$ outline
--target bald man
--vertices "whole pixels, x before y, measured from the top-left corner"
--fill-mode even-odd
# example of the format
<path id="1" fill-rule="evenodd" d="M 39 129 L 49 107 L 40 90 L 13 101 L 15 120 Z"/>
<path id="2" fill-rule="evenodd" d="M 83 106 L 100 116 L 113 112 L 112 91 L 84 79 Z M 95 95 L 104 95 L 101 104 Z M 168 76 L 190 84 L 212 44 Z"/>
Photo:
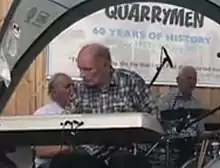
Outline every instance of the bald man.
<path id="1" fill-rule="evenodd" d="M 123 69 L 116 69 L 111 66 L 111 55 L 109 49 L 103 45 L 95 43 L 85 45 L 79 52 L 77 59 L 77 64 L 83 81 L 76 83 L 76 96 L 73 102 L 73 113 L 113 113 L 120 112 L 125 113 L 134 112 L 153 113 L 157 110 L 156 106 L 153 102 L 147 86 L 142 78 L 135 72 Z M 134 166 L 138 168 L 152 168 L 142 151 L 135 156 L 127 150 L 117 151 L 113 153 L 109 153 L 109 150 L 105 150 L 101 152 L 104 148 L 104 146 L 88 145 L 87 144 L 79 147 L 80 148 L 91 156 L 90 159 L 97 160 L 106 163 L 109 168 L 133 168 Z M 86 165 L 95 168 L 98 166 L 95 160 L 93 165 Z M 84 161 L 84 168 L 87 168 Z"/>
<path id="2" fill-rule="evenodd" d="M 193 96 L 193 92 L 196 86 L 197 82 L 197 72 L 195 68 L 191 66 L 185 66 L 180 69 L 180 70 L 176 79 L 177 85 L 177 89 L 174 89 L 164 96 L 161 97 L 158 104 L 159 112 L 166 110 L 172 109 L 185 108 L 202 108 L 202 106 L 198 100 Z M 182 153 L 178 160 L 178 164 L 176 167 L 180 166 L 181 165 L 185 162 L 193 155 L 194 143 L 195 142 L 190 141 L 189 143 L 188 140 L 186 144 L 185 144 L 181 142 L 178 146 L 178 148 L 182 151 L 187 151 Z M 182 132 L 181 131 L 180 137 L 192 137 L 196 136 L 199 132 L 203 131 L 203 125 L 204 124 L 200 123 L 194 125 L 190 128 Z M 160 114 L 158 112 L 158 118 L 161 120 Z"/>
<path id="3" fill-rule="evenodd" d="M 77 87 L 78 93 L 75 100 L 76 106 L 76 113 L 104 113 L 127 112 L 131 112 L 136 111 L 140 112 L 155 113 L 156 109 L 156 105 L 152 102 L 152 98 L 150 94 L 147 86 L 141 76 L 140 76 L 135 72 L 123 69 L 116 69 L 112 67 L 111 62 L 111 56 L 108 48 L 100 44 L 92 43 L 93 44 L 88 44 L 83 47 L 78 54 L 77 63 L 83 81 L 78 83 Z"/>

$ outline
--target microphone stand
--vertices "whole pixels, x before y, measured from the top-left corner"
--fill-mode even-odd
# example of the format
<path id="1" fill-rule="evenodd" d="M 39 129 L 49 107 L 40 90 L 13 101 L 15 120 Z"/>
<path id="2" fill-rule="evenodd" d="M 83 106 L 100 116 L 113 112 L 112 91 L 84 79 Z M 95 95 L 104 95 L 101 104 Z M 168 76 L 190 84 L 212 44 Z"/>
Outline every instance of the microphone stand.
<path id="1" fill-rule="evenodd" d="M 149 156 L 157 146 L 163 142 L 165 142 L 166 146 L 165 145 L 166 150 L 166 154 L 165 163 L 166 163 L 165 168 L 169 168 L 170 160 L 170 139 L 172 139 L 172 135 L 168 134 L 166 134 L 162 136 L 161 137 L 148 151 L 145 155 L 145 156 Z M 190 112 L 186 113 L 183 117 L 182 121 L 181 122 L 178 126 L 176 132 L 176 133 L 180 133 L 185 127 L 186 123 L 188 125 L 189 122 L 186 121 L 188 121 L 189 113 Z"/>
<path id="2" fill-rule="evenodd" d="M 63 144 L 64 146 L 66 141 L 67 145 L 71 146 L 73 150 L 75 144 L 71 142 L 74 142 L 73 139 L 78 133 L 79 126 L 80 127 L 84 125 L 84 122 L 83 121 L 71 120 L 73 121 L 67 120 L 65 121 L 60 123 L 60 126 L 64 127 L 63 128 L 61 132 L 61 141 L 62 139 L 61 147 L 62 149 Z M 66 135 L 69 135 L 67 136 L 66 137 L 65 131 L 66 127 L 70 127 L 70 133 Z"/>
<path id="3" fill-rule="evenodd" d="M 153 145 L 148 151 L 145 155 L 145 156 L 149 156 L 152 152 L 160 143 L 165 142 L 166 144 L 166 163 L 165 168 L 169 168 L 169 145 L 170 141 L 169 143 L 170 136 L 167 134 L 165 135 L 163 135 L 158 141 L 158 142 Z M 157 78 L 160 73 L 166 62 L 169 62 L 172 69 L 173 66 L 168 54 L 165 48 L 163 47 L 161 47 L 161 51 L 160 60 L 162 59 L 162 55 L 164 50 L 166 56 L 167 57 L 163 58 L 162 62 L 161 62 L 159 67 L 156 68 L 157 71 L 153 77 L 149 85 L 148 84 L 148 88 L 152 88 L 151 87 Z"/>
<path id="4" fill-rule="evenodd" d="M 149 156 L 152 152 L 160 143 L 165 142 L 166 142 L 167 146 L 166 144 L 166 153 L 167 155 L 166 160 L 170 159 L 169 158 L 169 136 L 167 135 L 165 135 L 161 137 L 159 141 L 152 146 L 145 155 L 145 156 Z M 153 84 L 157 78 L 166 62 L 168 62 L 168 60 L 166 56 L 161 63 L 160 66 L 156 68 L 157 71 L 151 81 L 149 85 L 148 86 L 149 89 Z M 167 163 L 167 161 L 165 167 L 168 168 L 169 165 Z M 161 58 L 162 56 L 162 49 L 161 51 Z"/>
<path id="5" fill-rule="evenodd" d="M 152 79 L 149 85 L 148 84 L 149 89 L 153 84 L 157 78 L 161 71 L 166 62 L 168 62 L 168 59 L 165 57 L 161 63 L 159 67 L 156 68 L 157 72 L 156 73 Z"/>

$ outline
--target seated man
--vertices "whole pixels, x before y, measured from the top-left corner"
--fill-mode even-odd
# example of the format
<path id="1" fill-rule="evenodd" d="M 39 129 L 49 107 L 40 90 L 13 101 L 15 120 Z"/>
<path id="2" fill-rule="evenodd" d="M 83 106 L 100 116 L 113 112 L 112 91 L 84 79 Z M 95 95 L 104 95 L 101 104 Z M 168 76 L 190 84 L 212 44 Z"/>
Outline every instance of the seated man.
<path id="1" fill-rule="evenodd" d="M 136 73 L 128 70 L 120 69 L 114 69 L 111 64 L 111 56 L 108 48 L 100 44 L 88 44 L 83 47 L 78 54 L 77 63 L 82 78 L 82 82 L 77 83 L 75 92 L 76 96 L 72 102 L 72 113 L 99 113 L 134 112 L 155 113 L 156 107 L 152 100 L 145 81 Z M 89 154 L 93 160 L 97 160 L 107 163 L 109 168 L 128 168 L 133 167 L 142 168 L 150 168 L 151 166 L 142 152 L 137 152 L 136 156 L 125 150 L 116 150 L 116 152 L 112 153 L 108 150 L 103 150 L 105 146 L 87 145 L 83 145 L 78 148 Z M 53 162 L 50 164 L 57 168 L 65 167 L 67 161 L 61 163 Z M 85 161 L 80 161 L 79 166 L 75 164 L 73 168 L 85 167 Z M 87 167 L 101 167 L 94 161 L 92 165 L 91 164 Z"/>
<path id="2" fill-rule="evenodd" d="M 178 87 L 178 88 L 174 90 L 174 89 L 170 91 L 167 95 L 163 96 L 159 101 L 158 108 L 159 108 L 159 112 L 170 109 L 187 108 L 202 108 L 201 104 L 198 101 L 194 96 L 193 98 L 193 90 L 195 89 L 197 81 L 197 73 L 195 68 L 191 66 L 186 66 L 181 69 L 180 70 L 178 75 L 176 79 Z M 181 152 L 179 159 L 177 160 L 178 164 L 177 167 L 181 165 L 185 162 L 192 156 L 194 147 L 194 143 L 192 141 L 192 143 L 188 141 L 186 143 L 182 142 L 178 146 Z M 187 137 L 196 136 L 198 132 L 202 131 L 203 127 L 201 122 L 200 124 L 196 124 L 180 133 L 180 137 Z M 158 113 L 158 117 L 161 121 L 162 120 L 160 114 L 161 113 Z"/>
<path id="3" fill-rule="evenodd" d="M 63 73 L 57 73 L 50 79 L 48 87 L 48 93 L 52 101 L 48 104 L 45 105 L 37 110 L 34 114 L 35 115 L 58 115 L 62 114 L 65 109 L 66 105 L 68 104 L 70 91 L 71 93 L 72 82 L 71 78 L 67 75 Z M 60 146 L 49 146 L 45 147 L 37 146 L 36 149 L 36 155 L 37 157 L 35 163 L 38 168 L 42 167 L 43 168 L 47 167 L 48 164 L 51 158 L 55 155 L 61 152 L 62 153 L 70 153 L 71 149 L 70 148 L 66 146 L 62 146 L 62 150 Z"/>

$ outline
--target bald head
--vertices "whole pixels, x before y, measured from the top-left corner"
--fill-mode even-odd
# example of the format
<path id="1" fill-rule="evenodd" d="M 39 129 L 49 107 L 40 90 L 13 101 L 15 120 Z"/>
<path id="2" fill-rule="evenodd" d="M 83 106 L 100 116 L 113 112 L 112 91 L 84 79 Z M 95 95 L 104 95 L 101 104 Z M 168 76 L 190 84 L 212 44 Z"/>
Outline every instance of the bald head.
<path id="1" fill-rule="evenodd" d="M 69 97 L 70 92 L 71 94 L 72 88 L 72 82 L 71 78 L 67 74 L 61 73 L 56 73 L 56 74 L 52 76 L 49 82 L 48 89 L 49 95 L 50 95 L 52 100 L 58 103 L 61 107 L 66 107 L 64 106 L 68 103 Z"/>
<path id="2" fill-rule="evenodd" d="M 196 69 L 192 66 L 185 66 L 180 69 L 177 79 L 177 82 L 179 89 L 182 93 L 182 94 L 191 95 L 193 90 L 195 89 L 197 82 L 197 73 Z"/>
<path id="3" fill-rule="evenodd" d="M 184 76 L 183 77 L 187 75 L 188 74 L 197 74 L 197 73 L 196 69 L 192 66 L 186 66 L 182 67 L 179 71 L 179 72 L 178 76 L 180 77 Z"/>
<path id="4" fill-rule="evenodd" d="M 80 74 L 84 81 L 85 82 L 89 85 L 100 85 L 104 80 L 105 82 L 106 74 L 107 76 L 111 67 L 111 56 L 108 48 L 105 46 L 101 44 L 97 43 L 91 43 L 82 47 L 78 54 L 77 60 L 77 64 L 80 72 Z"/>
<path id="5" fill-rule="evenodd" d="M 84 46 L 83 46 L 78 55 L 80 56 L 81 55 L 86 55 L 84 54 L 86 53 L 90 53 L 85 56 L 94 57 L 97 59 L 101 58 L 105 59 L 109 61 L 111 61 L 111 57 L 110 53 L 109 48 L 101 44 L 97 43 L 92 43 L 88 44 Z"/>
<path id="6" fill-rule="evenodd" d="M 50 79 L 48 85 L 48 93 L 50 94 L 52 93 L 55 88 L 56 90 L 56 85 L 62 84 L 62 83 L 71 81 L 71 79 L 67 74 L 63 73 L 57 73 L 53 75 Z"/>

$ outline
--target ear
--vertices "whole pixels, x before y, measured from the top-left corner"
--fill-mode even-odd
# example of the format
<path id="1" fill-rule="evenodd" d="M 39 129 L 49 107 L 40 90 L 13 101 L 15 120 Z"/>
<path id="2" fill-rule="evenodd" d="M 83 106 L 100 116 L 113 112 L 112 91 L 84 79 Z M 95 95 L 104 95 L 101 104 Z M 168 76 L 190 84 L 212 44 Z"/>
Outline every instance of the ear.
<path id="1" fill-rule="evenodd" d="M 51 93 L 52 97 L 53 96 L 56 94 L 56 90 L 53 89 Z"/>
<path id="2" fill-rule="evenodd" d="M 110 61 L 106 60 L 104 62 L 104 67 L 109 67 L 111 65 Z"/>

